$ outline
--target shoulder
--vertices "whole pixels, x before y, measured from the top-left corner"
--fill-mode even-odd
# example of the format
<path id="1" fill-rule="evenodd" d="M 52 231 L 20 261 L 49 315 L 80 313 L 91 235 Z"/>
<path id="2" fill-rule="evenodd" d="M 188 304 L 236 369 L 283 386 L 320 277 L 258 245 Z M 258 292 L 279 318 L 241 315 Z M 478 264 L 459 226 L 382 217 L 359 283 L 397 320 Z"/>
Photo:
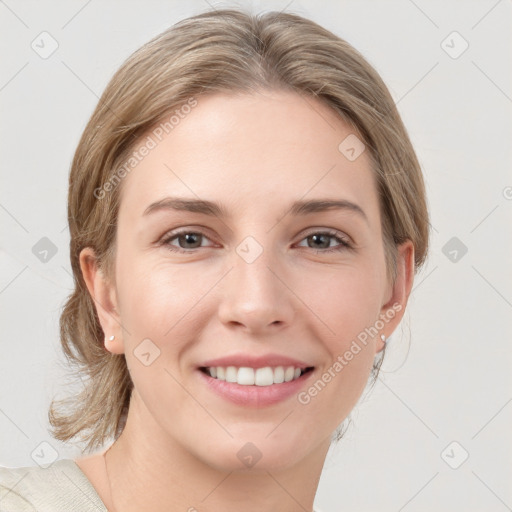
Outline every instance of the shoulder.
<path id="1" fill-rule="evenodd" d="M 108 512 L 91 484 L 85 475 L 74 461 L 70 459 L 55 461 L 51 466 L 45 468 L 37 466 L 10 468 L 6 467 L 0 467 L 0 512 L 53 512 L 63 510 L 75 510 L 101 512 Z"/>

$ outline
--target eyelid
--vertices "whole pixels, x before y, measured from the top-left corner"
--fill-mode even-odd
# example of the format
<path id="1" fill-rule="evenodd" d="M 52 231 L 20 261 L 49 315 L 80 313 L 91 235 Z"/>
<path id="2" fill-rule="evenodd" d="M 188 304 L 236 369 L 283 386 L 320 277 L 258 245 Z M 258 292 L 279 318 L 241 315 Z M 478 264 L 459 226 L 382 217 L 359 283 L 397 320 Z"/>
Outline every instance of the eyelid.
<path id="1" fill-rule="evenodd" d="M 345 233 L 341 231 L 331 228 L 314 227 L 312 228 L 308 228 L 302 235 L 301 241 L 305 237 L 310 236 L 314 234 L 326 234 L 334 237 L 338 237 L 349 244 L 353 244 L 354 243 L 351 237 Z"/>
<path id="2" fill-rule="evenodd" d="M 198 234 L 212 242 L 214 242 L 209 234 L 207 234 L 209 230 L 203 226 L 199 227 L 189 226 L 185 226 L 167 232 L 163 235 L 158 243 L 160 245 L 168 245 L 171 241 L 180 236 L 186 234 Z M 199 249 L 197 248 L 188 250 L 177 247 L 176 246 L 176 250 L 179 251 L 189 252 Z"/>
<path id="3" fill-rule="evenodd" d="M 333 239 L 337 239 L 339 244 L 338 246 L 332 247 L 315 249 L 311 247 L 300 246 L 304 248 L 314 250 L 321 253 L 329 253 L 346 251 L 355 249 L 355 245 L 350 236 L 332 228 L 309 228 L 311 229 L 302 234 L 298 243 L 299 243 L 311 236 L 315 234 L 322 235 L 326 235 Z"/>

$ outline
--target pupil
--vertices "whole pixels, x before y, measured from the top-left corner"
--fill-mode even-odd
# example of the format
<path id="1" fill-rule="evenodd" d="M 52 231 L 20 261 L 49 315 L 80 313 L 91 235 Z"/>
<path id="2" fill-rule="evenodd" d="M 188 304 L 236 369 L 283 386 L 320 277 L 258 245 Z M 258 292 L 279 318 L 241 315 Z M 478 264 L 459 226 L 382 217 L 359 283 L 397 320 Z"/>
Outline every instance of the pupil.
<path id="1" fill-rule="evenodd" d="M 317 241 L 322 237 L 324 237 L 324 239 L 327 239 L 327 237 L 326 235 L 313 235 L 312 238 L 316 241 Z M 329 246 L 329 241 L 327 240 L 327 246 L 325 242 L 322 244 L 321 242 L 319 246 L 317 243 L 317 247 L 321 246 L 324 247 L 324 248 Z"/>
<path id="2" fill-rule="evenodd" d="M 196 234 L 186 234 L 184 235 L 185 241 L 186 243 L 190 243 L 192 244 L 197 243 L 197 237 L 200 235 Z"/>

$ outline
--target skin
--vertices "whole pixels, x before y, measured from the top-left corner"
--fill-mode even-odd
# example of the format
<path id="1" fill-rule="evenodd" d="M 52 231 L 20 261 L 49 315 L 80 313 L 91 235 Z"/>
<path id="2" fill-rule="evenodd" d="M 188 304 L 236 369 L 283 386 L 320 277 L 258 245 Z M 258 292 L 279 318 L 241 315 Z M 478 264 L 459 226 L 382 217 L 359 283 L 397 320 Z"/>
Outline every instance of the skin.
<path id="1" fill-rule="evenodd" d="M 349 415 L 367 383 L 376 353 L 384 348 L 379 334 L 391 335 L 402 318 L 413 283 L 414 249 L 410 240 L 398 247 L 398 275 L 394 284 L 387 277 L 376 186 L 366 151 L 350 162 L 337 148 L 353 130 L 322 103 L 288 92 L 266 91 L 241 95 L 215 94 L 198 98 L 198 105 L 160 142 L 124 180 L 118 222 L 115 280 L 108 280 L 97 268 L 93 250 L 84 248 L 80 258 L 83 275 L 96 304 L 109 352 L 125 355 L 134 386 L 126 428 L 107 455 L 112 497 L 102 454 L 76 460 L 111 511 L 236 511 L 310 511 L 333 430 Z M 367 327 L 371 326 L 395 304 L 402 308 L 307 405 L 300 404 L 295 395 L 273 406 L 254 408 L 235 405 L 214 394 L 198 377 L 196 366 L 205 360 L 237 353 L 260 354 L 275 353 L 305 360 L 315 368 L 304 389 L 316 381 Z M 148 205 L 170 195 L 221 202 L 231 216 L 224 219 L 199 213 L 164 211 L 142 216 Z M 295 199 L 344 198 L 362 207 L 368 220 L 348 210 L 331 210 L 300 216 L 285 215 Z M 177 253 L 158 243 L 178 227 L 205 234 L 195 243 L 175 237 L 168 243 L 189 253 Z M 134 354 L 134 349 L 147 337 L 159 348 L 160 356 L 147 367 Z M 235 250 L 250 235 L 264 250 L 250 265 Z M 263 456 L 253 468 L 245 468 L 236 454 L 250 440 Z M 353 246 L 347 250 L 332 236 L 315 243 L 312 234 L 334 229 Z M 343 247 L 340 251 L 324 252 L 332 247 Z"/>

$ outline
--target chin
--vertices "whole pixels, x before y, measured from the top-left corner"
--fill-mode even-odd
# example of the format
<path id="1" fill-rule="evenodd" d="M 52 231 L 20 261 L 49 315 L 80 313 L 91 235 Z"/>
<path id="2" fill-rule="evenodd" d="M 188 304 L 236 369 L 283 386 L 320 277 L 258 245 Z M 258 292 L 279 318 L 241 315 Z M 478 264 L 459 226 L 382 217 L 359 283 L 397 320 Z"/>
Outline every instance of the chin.
<path id="1" fill-rule="evenodd" d="M 248 429 L 247 435 L 238 435 L 232 438 L 216 439 L 212 440 L 213 444 L 204 445 L 204 452 L 196 455 L 209 466 L 217 470 L 225 472 L 250 472 L 254 474 L 267 472 L 282 471 L 289 469 L 298 464 L 315 448 L 313 439 L 296 431 L 292 432 L 283 430 L 279 436 L 269 437 L 268 431 L 256 433 L 254 429 Z"/>

